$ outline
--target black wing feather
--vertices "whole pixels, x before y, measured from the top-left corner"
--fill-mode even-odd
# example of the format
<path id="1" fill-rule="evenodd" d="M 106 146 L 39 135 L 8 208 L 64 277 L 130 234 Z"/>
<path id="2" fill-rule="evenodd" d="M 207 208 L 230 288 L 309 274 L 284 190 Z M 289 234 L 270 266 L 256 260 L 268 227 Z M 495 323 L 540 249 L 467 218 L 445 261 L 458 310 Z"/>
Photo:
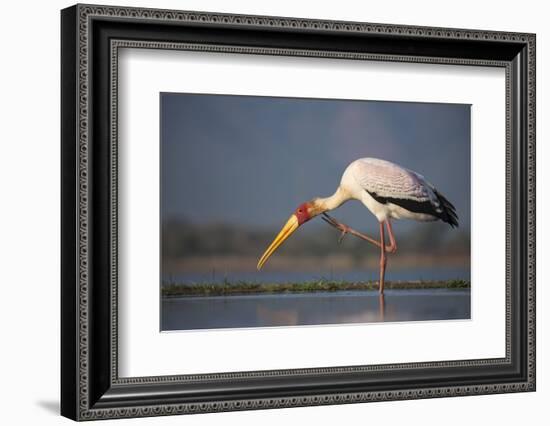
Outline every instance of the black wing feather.
<path id="1" fill-rule="evenodd" d="M 410 199 L 387 197 L 381 196 L 374 192 L 367 191 L 376 201 L 382 204 L 391 203 L 401 207 L 411 212 L 431 215 L 447 223 L 452 227 L 458 227 L 458 218 L 455 207 L 441 194 L 434 189 L 434 193 L 438 199 L 441 207 L 441 211 L 436 210 L 436 208 L 430 200 L 418 201 Z"/>
<path id="2" fill-rule="evenodd" d="M 455 208 L 453 204 L 440 193 L 435 189 L 434 192 L 438 199 L 441 205 L 442 209 L 440 219 L 449 224 L 453 227 L 458 227 L 458 216 Z"/>

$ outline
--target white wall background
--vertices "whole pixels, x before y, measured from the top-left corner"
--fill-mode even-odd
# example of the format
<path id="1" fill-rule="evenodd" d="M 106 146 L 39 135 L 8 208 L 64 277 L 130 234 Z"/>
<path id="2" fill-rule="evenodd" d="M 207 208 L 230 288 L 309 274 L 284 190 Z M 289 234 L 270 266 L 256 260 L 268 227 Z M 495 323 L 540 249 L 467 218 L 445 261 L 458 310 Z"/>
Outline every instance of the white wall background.
<path id="1" fill-rule="evenodd" d="M 59 31 L 59 9 L 69 6 L 71 2 L 57 0 L 46 2 L 31 1 L 3 4 L 1 32 L 0 99 L 1 112 L 0 133 L 0 219 L 0 328 L 0 386 L 1 416 L 3 424 L 69 424 L 68 420 L 58 416 L 59 394 L 59 221 L 59 151 Z M 550 113 L 548 82 L 550 71 L 550 30 L 543 1 L 464 1 L 449 3 L 428 0 L 381 2 L 271 0 L 260 2 L 249 0 L 161 0 L 106 1 L 102 4 L 110 4 L 195 10 L 436 26 L 533 32 L 537 33 L 538 179 L 538 328 L 538 389 L 536 393 L 348 405 L 146 419 L 118 420 L 119 424 L 170 424 L 209 425 L 222 423 L 227 425 L 294 424 L 314 422 L 321 425 L 346 424 L 396 424 L 405 422 L 409 425 L 470 425 L 483 421 L 501 425 L 544 424 L 548 414 L 547 406 L 550 399 L 550 370 L 549 364 L 550 317 L 545 310 L 550 301 L 546 284 L 549 280 L 550 268 L 545 260 L 550 257 L 548 224 L 543 221 L 550 213 L 550 204 L 545 197 L 544 187 L 550 184 L 550 169 L 544 165 L 550 154 L 547 141 L 550 128 L 545 119 Z"/>

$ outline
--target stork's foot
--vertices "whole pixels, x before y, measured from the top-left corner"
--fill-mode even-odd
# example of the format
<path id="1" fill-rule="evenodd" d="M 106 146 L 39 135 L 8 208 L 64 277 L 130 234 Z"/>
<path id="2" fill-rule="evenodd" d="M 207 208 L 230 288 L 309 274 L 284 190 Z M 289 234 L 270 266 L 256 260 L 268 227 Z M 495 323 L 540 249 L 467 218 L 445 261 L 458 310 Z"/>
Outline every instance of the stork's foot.
<path id="1" fill-rule="evenodd" d="M 366 241 L 380 248 L 380 242 L 366 235 L 361 233 L 346 225 L 338 221 L 329 215 L 324 212 L 322 219 L 327 223 L 337 229 L 341 232 L 341 234 L 338 240 L 339 244 L 342 241 L 346 234 L 348 233 Z"/>
<path id="2" fill-rule="evenodd" d="M 348 233 L 353 229 L 349 227 L 350 226 L 344 224 L 337 221 L 333 218 L 325 213 L 324 212 L 322 219 L 329 224 L 340 231 L 341 233 L 340 237 L 338 239 L 338 243 L 341 243 L 346 234 Z"/>

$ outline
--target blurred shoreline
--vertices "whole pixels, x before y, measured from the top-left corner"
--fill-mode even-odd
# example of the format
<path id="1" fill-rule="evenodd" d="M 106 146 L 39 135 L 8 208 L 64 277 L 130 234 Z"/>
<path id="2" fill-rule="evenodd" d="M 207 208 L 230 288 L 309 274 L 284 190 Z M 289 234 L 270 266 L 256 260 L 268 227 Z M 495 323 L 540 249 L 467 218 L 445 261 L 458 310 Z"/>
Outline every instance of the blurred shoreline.
<path id="1" fill-rule="evenodd" d="M 319 280 L 297 283 L 257 283 L 241 282 L 218 284 L 212 283 L 190 284 L 175 283 L 162 286 L 162 298 L 168 298 L 184 296 L 221 296 L 270 293 L 271 294 L 353 291 L 374 291 L 380 289 L 377 281 L 358 282 Z M 470 289 L 470 282 L 465 280 L 447 280 L 445 281 L 390 281 L 385 284 L 385 288 L 389 290 L 425 290 L 430 289 L 463 290 Z"/>
<path id="2" fill-rule="evenodd" d="M 265 271 L 288 272 L 309 270 L 313 271 L 321 267 L 325 269 L 329 268 L 335 271 L 345 271 L 351 269 L 366 269 L 377 268 L 379 264 L 379 258 L 377 250 L 370 255 L 358 256 L 335 254 L 323 256 L 274 256 L 265 267 Z M 254 256 L 232 255 L 213 255 L 211 256 L 187 256 L 176 259 L 165 259 L 162 265 L 164 275 L 174 275 L 199 272 L 206 273 L 211 271 L 244 272 L 256 271 L 258 258 Z M 388 255 L 388 261 L 392 269 L 401 269 L 423 267 L 461 267 L 468 268 L 470 264 L 470 256 L 461 254 L 453 255 L 407 254 L 399 255 Z"/>

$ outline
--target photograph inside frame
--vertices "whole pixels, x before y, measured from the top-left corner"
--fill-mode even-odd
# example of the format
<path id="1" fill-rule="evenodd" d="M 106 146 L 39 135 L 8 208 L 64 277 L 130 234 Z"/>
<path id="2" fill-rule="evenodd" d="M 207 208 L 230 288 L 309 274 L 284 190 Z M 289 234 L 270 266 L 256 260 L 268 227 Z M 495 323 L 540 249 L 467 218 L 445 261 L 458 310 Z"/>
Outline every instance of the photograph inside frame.
<path id="1" fill-rule="evenodd" d="M 160 331 L 419 321 L 463 320 L 471 317 L 470 230 L 471 185 L 470 104 L 458 104 L 224 95 L 184 93 L 160 93 L 160 201 L 161 217 Z"/>

